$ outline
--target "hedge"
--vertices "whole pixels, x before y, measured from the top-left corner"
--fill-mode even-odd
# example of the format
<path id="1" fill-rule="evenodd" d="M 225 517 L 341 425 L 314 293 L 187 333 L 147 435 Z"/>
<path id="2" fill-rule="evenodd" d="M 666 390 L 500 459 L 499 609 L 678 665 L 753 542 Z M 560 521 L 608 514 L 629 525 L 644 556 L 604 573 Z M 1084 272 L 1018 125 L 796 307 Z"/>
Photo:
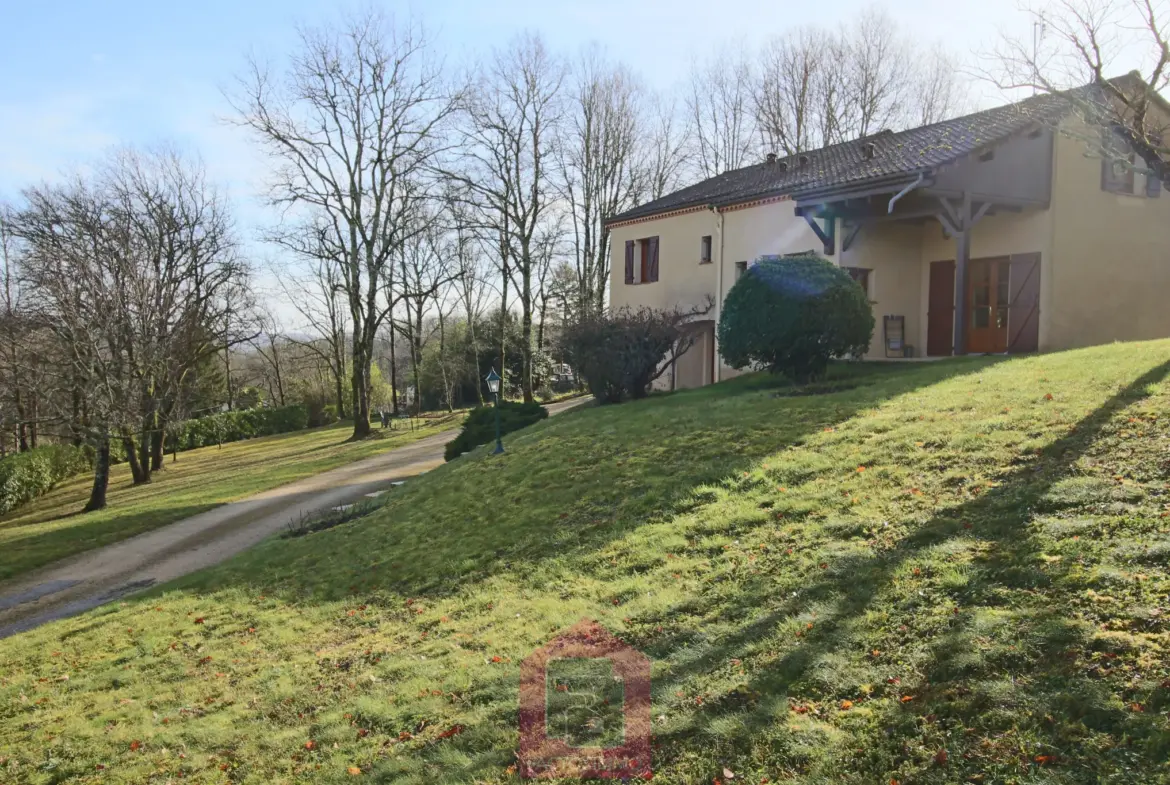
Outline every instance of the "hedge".
<path id="1" fill-rule="evenodd" d="M 166 451 L 170 452 L 177 446 L 180 451 L 300 430 L 309 426 L 309 416 L 306 407 L 301 404 L 275 408 L 258 408 L 220 413 L 177 423 L 168 429 Z"/>
<path id="2" fill-rule="evenodd" d="M 494 441 L 496 435 L 495 424 L 495 413 L 491 405 L 472 409 L 464 422 L 460 434 L 445 446 L 445 460 L 449 461 L 477 446 Z M 548 411 L 538 403 L 505 402 L 500 402 L 500 433 L 506 434 L 523 428 L 548 417 Z"/>
<path id="3" fill-rule="evenodd" d="M 61 480 L 86 471 L 91 467 L 90 454 L 85 448 L 68 445 L 48 445 L 8 456 L 0 460 L 0 515 L 5 513 L 46 493 Z"/>

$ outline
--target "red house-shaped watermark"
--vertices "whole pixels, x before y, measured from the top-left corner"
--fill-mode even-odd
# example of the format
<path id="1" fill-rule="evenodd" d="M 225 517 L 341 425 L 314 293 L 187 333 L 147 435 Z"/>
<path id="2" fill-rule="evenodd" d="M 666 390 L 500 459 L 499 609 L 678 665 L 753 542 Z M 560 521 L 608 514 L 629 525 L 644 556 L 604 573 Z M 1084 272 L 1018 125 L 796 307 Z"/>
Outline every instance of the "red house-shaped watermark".
<path id="1" fill-rule="evenodd" d="M 521 664 L 520 703 L 520 773 L 526 778 L 576 777 L 581 778 L 649 779 L 651 775 L 651 719 L 650 660 L 593 621 L 585 619 L 531 654 Z M 564 739 L 550 738 L 548 726 L 548 671 L 550 663 L 560 659 L 605 659 L 610 661 L 614 676 L 622 682 L 623 743 L 618 746 L 604 747 L 571 747 Z"/>

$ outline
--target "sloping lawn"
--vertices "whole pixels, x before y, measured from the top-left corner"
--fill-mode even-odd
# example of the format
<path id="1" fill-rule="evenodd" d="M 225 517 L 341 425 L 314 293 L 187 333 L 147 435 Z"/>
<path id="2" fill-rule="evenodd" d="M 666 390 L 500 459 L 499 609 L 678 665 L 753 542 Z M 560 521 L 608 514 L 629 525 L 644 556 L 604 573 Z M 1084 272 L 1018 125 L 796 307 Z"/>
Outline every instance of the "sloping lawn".
<path id="1" fill-rule="evenodd" d="M 1170 626 L 1170 528 L 1166 473 L 1170 463 L 1170 340 L 1008 360 L 974 359 L 839 372 L 826 395 L 798 396 L 759 377 L 615 407 L 568 412 L 509 439 L 503 457 L 480 449 L 406 485 L 368 518 L 295 540 L 275 540 L 163 590 L 0 642 L 0 780 L 16 782 L 298 782 L 499 783 L 515 781 L 519 663 L 532 650 L 586 616 L 597 620 L 653 659 L 654 780 L 670 783 L 838 783 L 1146 783 L 1170 781 Z"/>
<path id="2" fill-rule="evenodd" d="M 421 420 L 423 429 L 375 430 L 373 438 L 355 443 L 347 442 L 353 426 L 348 423 L 238 442 L 179 453 L 177 463 L 168 454 L 164 470 L 155 474 L 150 484 L 134 487 L 127 464 L 112 467 L 107 509 L 80 515 L 92 486 L 92 475 L 83 475 L 61 484 L 47 495 L 0 518 L 0 582 L 59 559 L 116 542 L 245 497 L 407 444 L 459 424 L 461 414 Z"/>

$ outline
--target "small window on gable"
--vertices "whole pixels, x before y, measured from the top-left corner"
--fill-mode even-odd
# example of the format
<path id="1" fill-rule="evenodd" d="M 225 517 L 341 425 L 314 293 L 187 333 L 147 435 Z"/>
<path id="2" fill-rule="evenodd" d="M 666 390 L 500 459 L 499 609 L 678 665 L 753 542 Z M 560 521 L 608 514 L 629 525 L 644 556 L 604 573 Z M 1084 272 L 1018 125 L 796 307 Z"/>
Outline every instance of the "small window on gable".
<path id="1" fill-rule="evenodd" d="M 1108 130 L 1103 133 L 1101 186 L 1103 190 L 1114 193 L 1131 195 L 1135 193 L 1135 155 L 1123 138 L 1116 132 Z"/>
<path id="2" fill-rule="evenodd" d="M 701 237 L 700 263 L 708 263 L 712 261 L 712 236 L 708 236 Z"/>
<path id="3" fill-rule="evenodd" d="M 748 263 L 745 261 L 739 261 L 735 263 L 735 274 L 734 278 L 737 282 L 746 272 Z"/>
<path id="4" fill-rule="evenodd" d="M 851 267 L 844 267 L 843 269 L 849 274 L 852 279 L 858 283 L 866 294 L 867 298 L 873 300 L 870 283 L 871 275 L 871 270 L 867 268 Z"/>

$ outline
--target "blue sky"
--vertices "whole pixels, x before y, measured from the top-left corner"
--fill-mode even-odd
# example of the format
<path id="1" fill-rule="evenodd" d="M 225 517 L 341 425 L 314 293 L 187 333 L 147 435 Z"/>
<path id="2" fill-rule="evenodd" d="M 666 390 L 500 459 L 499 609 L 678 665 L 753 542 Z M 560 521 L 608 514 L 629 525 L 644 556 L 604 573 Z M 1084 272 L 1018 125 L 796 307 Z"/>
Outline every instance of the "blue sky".
<path id="1" fill-rule="evenodd" d="M 278 58 L 293 46 L 296 25 L 334 18 L 344 6 L 308 0 L 203 0 L 193 3 L 152 0 L 0 0 L 0 196 L 12 197 L 27 183 L 51 178 L 119 143 L 148 144 L 165 140 L 200 152 L 214 177 L 230 187 L 233 198 L 241 202 L 254 199 L 264 165 L 242 132 L 220 122 L 229 110 L 220 94 L 251 50 L 263 57 Z M 718 2 L 639 0 L 508 0 L 504 1 L 435 0 L 429 3 L 385 3 L 394 14 L 415 13 L 433 30 L 452 60 L 462 61 L 503 42 L 524 27 L 540 31 L 554 48 L 572 52 L 595 40 L 636 69 L 653 85 L 670 86 L 686 73 L 692 58 L 727 40 L 741 40 L 750 45 L 788 27 L 808 23 L 841 24 L 868 3 L 857 1 L 812 4 L 782 0 L 722 0 Z M 1012 0 L 949 4 L 944 17 L 936 3 L 904 0 L 885 6 L 909 30 L 927 40 L 947 35 L 961 51 L 969 52 L 994 38 L 997 25 L 1017 22 Z"/>

